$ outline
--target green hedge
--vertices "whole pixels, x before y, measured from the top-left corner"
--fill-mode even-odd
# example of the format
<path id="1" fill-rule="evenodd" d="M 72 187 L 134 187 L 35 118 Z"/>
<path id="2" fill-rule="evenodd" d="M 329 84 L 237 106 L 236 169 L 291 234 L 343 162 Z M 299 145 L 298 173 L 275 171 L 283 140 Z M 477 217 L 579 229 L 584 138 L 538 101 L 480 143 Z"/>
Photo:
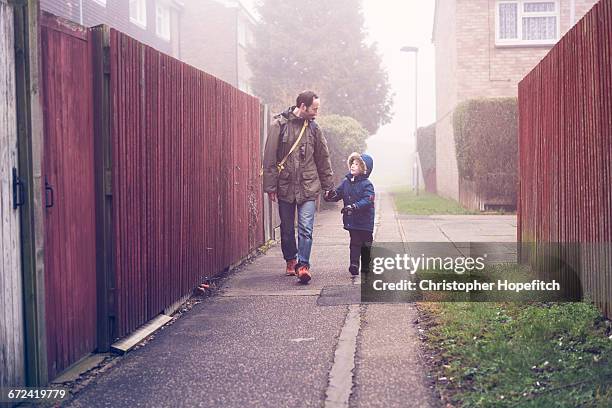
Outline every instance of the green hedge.
<path id="1" fill-rule="evenodd" d="M 435 123 L 425 127 L 421 127 L 417 129 L 417 152 L 418 150 L 422 170 L 425 175 L 430 171 L 436 169 L 436 128 Z"/>
<path id="2" fill-rule="evenodd" d="M 337 186 L 348 171 L 346 161 L 349 155 L 353 152 L 363 153 L 366 147 L 366 139 L 370 136 L 367 130 L 361 126 L 359 122 L 350 117 L 337 115 L 328 115 L 317 118 L 317 122 L 321 128 L 328 142 L 330 153 L 332 166 L 334 173 L 334 183 Z"/>
<path id="3" fill-rule="evenodd" d="M 516 202 L 518 146 L 518 131 L 517 98 L 493 98 L 468 100 L 458 105 L 454 112 L 453 122 L 459 177 L 475 182 L 477 193 L 484 197 L 491 198 L 506 197 Z"/>

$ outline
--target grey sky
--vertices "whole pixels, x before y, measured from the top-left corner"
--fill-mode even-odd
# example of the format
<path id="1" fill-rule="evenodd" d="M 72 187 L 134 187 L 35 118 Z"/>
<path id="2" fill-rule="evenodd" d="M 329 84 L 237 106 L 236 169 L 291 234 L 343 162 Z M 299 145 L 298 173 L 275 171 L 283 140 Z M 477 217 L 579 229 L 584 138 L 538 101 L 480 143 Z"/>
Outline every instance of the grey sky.
<path id="1" fill-rule="evenodd" d="M 408 128 L 414 128 L 414 54 L 399 51 L 403 45 L 419 47 L 419 114 L 418 121 L 420 126 L 428 125 L 435 120 L 435 93 L 434 48 L 431 42 L 433 23 L 434 0 L 406 0 L 402 1 L 388 0 L 363 0 L 363 11 L 371 41 L 377 42 L 383 57 L 383 62 L 389 74 L 391 84 L 396 95 L 394 109 L 396 116 L 393 125 L 398 121 L 408 121 Z"/>
<path id="2" fill-rule="evenodd" d="M 394 116 L 392 122 L 382 127 L 377 134 L 368 140 L 368 150 L 376 160 L 377 168 L 372 177 L 381 184 L 411 184 L 412 153 L 414 149 L 414 95 L 415 61 L 414 53 L 400 52 L 401 46 L 415 46 L 419 48 L 418 63 L 418 126 L 425 126 L 435 122 L 435 85 L 434 48 L 431 40 L 435 0 L 363 0 L 363 12 L 366 22 L 370 41 L 377 42 L 394 94 Z"/>

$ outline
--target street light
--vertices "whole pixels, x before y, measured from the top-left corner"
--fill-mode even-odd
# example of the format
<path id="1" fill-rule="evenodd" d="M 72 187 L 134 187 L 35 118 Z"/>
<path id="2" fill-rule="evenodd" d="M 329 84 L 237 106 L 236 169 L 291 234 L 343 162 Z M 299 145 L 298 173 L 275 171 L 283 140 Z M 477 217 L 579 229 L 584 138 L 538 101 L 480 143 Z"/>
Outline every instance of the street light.
<path id="1" fill-rule="evenodd" d="M 413 52 L 415 56 L 415 89 L 414 102 L 415 106 L 414 113 L 415 115 L 414 120 L 415 126 L 414 137 L 415 141 L 414 146 L 414 152 L 413 159 L 414 157 L 413 172 L 413 187 L 416 187 L 416 195 L 420 194 L 419 193 L 419 173 L 417 145 L 417 131 L 418 127 L 417 123 L 418 113 L 418 51 L 418 47 L 410 46 L 405 46 L 400 49 L 400 51 L 405 52 Z"/>

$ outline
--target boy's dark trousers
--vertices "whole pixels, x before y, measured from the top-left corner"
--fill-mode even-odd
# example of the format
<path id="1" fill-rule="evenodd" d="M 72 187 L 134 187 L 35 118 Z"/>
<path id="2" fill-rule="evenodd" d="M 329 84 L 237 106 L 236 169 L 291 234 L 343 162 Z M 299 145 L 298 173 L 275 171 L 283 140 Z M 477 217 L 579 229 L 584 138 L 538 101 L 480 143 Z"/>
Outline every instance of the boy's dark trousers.
<path id="1" fill-rule="evenodd" d="M 371 231 L 357 230 L 349 230 L 350 238 L 350 264 L 359 266 L 361 258 L 361 273 L 368 273 L 370 266 L 370 257 L 371 247 L 373 240 L 373 235 Z"/>

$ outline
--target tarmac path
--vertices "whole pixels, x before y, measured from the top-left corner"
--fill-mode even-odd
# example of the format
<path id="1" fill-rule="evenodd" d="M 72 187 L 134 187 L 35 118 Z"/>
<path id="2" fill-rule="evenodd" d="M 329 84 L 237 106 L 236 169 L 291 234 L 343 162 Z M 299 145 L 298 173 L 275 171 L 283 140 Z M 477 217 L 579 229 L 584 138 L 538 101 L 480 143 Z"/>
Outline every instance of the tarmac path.
<path id="1" fill-rule="evenodd" d="M 420 351 L 420 342 L 416 325 L 417 312 L 413 304 L 360 304 L 359 285 L 348 273 L 348 234 L 342 227 L 339 211 L 330 210 L 317 214 L 312 255 L 313 279 L 308 285 L 301 285 L 292 277 L 284 277 L 284 261 L 278 244 L 227 279 L 217 295 L 207 298 L 172 324 L 159 331 L 148 344 L 127 354 L 113 367 L 100 375 L 64 405 L 71 407 L 365 407 L 435 407 L 440 404 L 427 380 L 427 370 Z M 378 194 L 376 241 L 393 242 L 424 240 L 448 240 L 450 235 L 458 233 L 454 226 L 463 220 L 398 216 L 388 195 Z M 484 220 L 482 230 L 499 238 L 513 235 L 512 216 L 492 227 Z"/>

